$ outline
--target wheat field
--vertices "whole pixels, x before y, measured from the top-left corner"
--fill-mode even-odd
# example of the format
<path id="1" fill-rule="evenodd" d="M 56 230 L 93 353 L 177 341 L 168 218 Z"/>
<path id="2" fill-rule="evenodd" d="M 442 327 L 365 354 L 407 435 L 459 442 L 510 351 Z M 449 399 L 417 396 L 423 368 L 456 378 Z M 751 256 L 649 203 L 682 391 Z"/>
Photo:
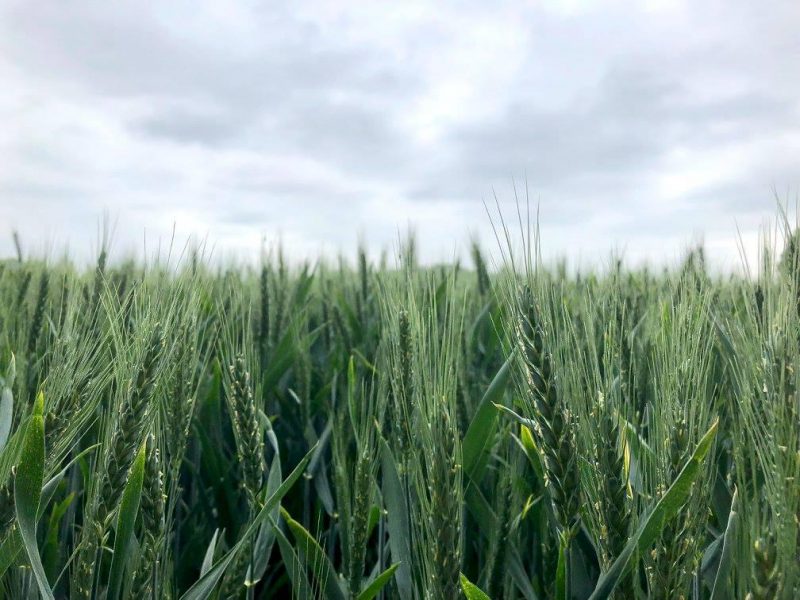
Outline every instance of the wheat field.
<path id="1" fill-rule="evenodd" d="M 412 238 L 401 246 L 396 264 L 371 262 L 366 255 L 291 267 L 278 249 L 253 266 L 209 260 L 191 245 L 170 260 L 114 262 L 102 248 L 93 269 L 22 255 L 0 262 L 0 589 L 2 598 L 147 599 L 477 599 L 763 599 L 800 597 L 800 246 L 788 232 L 782 256 L 765 246 L 761 263 L 749 277 L 714 274 L 706 268 L 702 249 L 691 250 L 676 268 L 659 272 L 616 265 L 602 272 L 575 273 L 541 264 L 536 234 L 523 233 L 521 247 L 502 241 L 497 265 L 477 243 L 465 263 L 422 268 Z"/>

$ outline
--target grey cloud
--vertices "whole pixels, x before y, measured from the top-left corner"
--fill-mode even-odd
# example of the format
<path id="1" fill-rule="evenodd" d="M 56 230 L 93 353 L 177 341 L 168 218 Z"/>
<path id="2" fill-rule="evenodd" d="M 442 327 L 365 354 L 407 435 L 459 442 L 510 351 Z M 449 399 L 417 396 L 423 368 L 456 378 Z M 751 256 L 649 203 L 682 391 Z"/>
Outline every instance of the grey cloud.
<path id="1" fill-rule="evenodd" d="M 182 107 L 158 109 L 134 125 L 135 129 L 147 135 L 178 143 L 199 144 L 215 149 L 240 149 L 276 156 L 296 155 L 318 160 L 354 177 L 369 177 L 402 178 L 412 155 L 412 149 L 394 123 L 394 116 L 387 110 L 332 98 L 328 93 L 306 95 L 291 102 L 277 103 L 263 110 L 243 111 L 238 110 L 206 111 L 188 104 Z M 241 188 L 252 187 L 253 182 L 230 183 Z"/>
<path id="2" fill-rule="evenodd" d="M 323 103 L 314 102 L 288 114 L 276 127 L 275 132 L 283 144 L 295 150 L 299 150 L 344 169 L 354 176 L 394 178 L 403 174 L 412 158 L 412 148 L 407 138 L 394 127 L 392 114 L 381 110 L 358 106 L 351 103 Z"/>
<path id="3" fill-rule="evenodd" d="M 427 174 L 425 185 L 413 189 L 412 194 L 420 199 L 437 196 L 456 197 L 480 188 L 479 180 L 498 181 L 522 174 L 530 187 L 540 194 L 578 197 L 577 203 L 565 208 L 565 216 L 572 219 L 576 209 L 589 207 L 596 199 L 620 189 L 620 182 L 627 177 L 629 185 L 639 179 L 642 172 L 652 168 L 670 146 L 674 136 L 661 114 L 667 97 L 675 91 L 673 85 L 655 78 L 612 74 L 604 79 L 595 99 L 588 106 L 568 105 L 557 109 L 542 109 L 523 101 L 512 104 L 498 118 L 460 128 L 450 133 L 447 145 L 456 149 L 450 161 L 438 164 L 433 172 Z"/>
<path id="4" fill-rule="evenodd" d="M 220 150 L 231 149 L 279 155 L 300 154 L 334 165 L 354 177 L 401 176 L 409 152 L 401 135 L 392 126 L 397 102 L 410 96 L 419 85 L 416 75 L 368 48 L 351 47 L 323 39 L 315 29 L 289 14 L 264 18 L 264 48 L 251 54 L 213 49 L 171 35 L 143 9 L 128 9 L 127 14 L 117 7 L 79 3 L 60 5 L 45 3 L 36 7 L 19 5 L 11 12 L 5 47 L 18 63 L 70 85 L 79 80 L 89 93 L 126 98 L 142 98 L 148 105 L 147 113 L 129 122 L 131 132 L 180 144 L 197 144 Z M 271 194 L 286 197 L 286 190 L 272 188 Z M 290 197 L 300 198 L 300 187 L 296 185 Z M 253 184 L 232 183 L 238 190 Z"/>
<path id="5" fill-rule="evenodd" d="M 208 145 L 217 145 L 232 141 L 246 126 L 247 121 L 240 116 L 232 114 L 228 111 L 202 111 L 189 105 L 175 108 L 166 107 L 140 120 L 135 126 L 142 132 L 153 137 L 166 139 L 181 143 L 196 143 Z"/>
<path id="6" fill-rule="evenodd" d="M 143 5 L 137 9 L 102 4 L 72 3 L 66 5 L 46 2 L 35 7 L 20 2 L 6 12 L 3 50 L 19 64 L 70 84 L 80 80 L 91 92 L 123 97 L 144 97 L 165 108 L 140 124 L 146 132 L 188 142 L 196 131 L 198 142 L 212 143 L 221 141 L 261 117 L 283 112 L 340 117 L 330 97 L 340 92 L 356 97 L 356 102 L 396 100 L 410 95 L 420 84 L 415 75 L 368 48 L 352 47 L 323 38 L 316 29 L 288 13 L 269 16 L 263 20 L 263 46 L 251 52 L 237 52 L 235 39 L 230 40 L 231 51 L 176 37 L 159 24 Z M 209 104 L 222 108 L 226 115 L 215 117 L 192 108 L 192 103 Z M 174 108 L 183 102 L 184 110 Z"/>
<path id="7" fill-rule="evenodd" d="M 647 73 L 611 71 L 604 79 L 593 102 L 587 107 L 565 106 L 559 111 L 541 111 L 522 103 L 511 106 L 499 120 L 456 131 L 451 144 L 461 149 L 460 160 L 472 171 L 498 175 L 513 170 L 527 170 L 529 177 L 544 186 L 566 183 L 566 179 L 587 174 L 624 174 L 652 166 L 676 143 L 703 141 L 716 124 L 737 117 L 747 123 L 752 119 L 768 119 L 777 124 L 786 122 L 775 111 L 777 103 L 751 96 L 721 104 L 716 102 L 683 105 L 680 99 L 685 97 L 678 84 Z"/>
<path id="8" fill-rule="evenodd" d="M 522 173 L 530 188 L 550 199 L 548 217 L 558 221 L 575 219 L 579 212 L 601 205 L 634 203 L 637 186 L 644 195 L 644 179 L 661 170 L 664 157 L 676 146 L 714 150 L 719 146 L 782 133 L 800 125 L 796 104 L 758 91 L 750 91 L 722 100 L 695 100 L 671 75 L 611 65 L 588 104 L 586 98 L 557 110 L 536 108 L 533 101 L 514 103 L 496 119 L 470 125 L 451 132 L 447 145 L 457 149 L 453 158 L 427 175 L 423 184 L 412 188 L 410 193 L 419 199 L 464 196 L 481 187 L 480 181 L 509 179 Z M 764 206 L 757 198 L 741 194 L 741 185 L 731 185 L 713 190 L 719 199 L 730 199 L 723 205 L 730 210 Z M 797 175 L 795 161 L 791 171 L 750 173 L 749 192 L 754 187 L 764 195 L 771 180 L 790 181 Z M 648 201 L 647 197 L 639 197 L 640 204 Z"/>

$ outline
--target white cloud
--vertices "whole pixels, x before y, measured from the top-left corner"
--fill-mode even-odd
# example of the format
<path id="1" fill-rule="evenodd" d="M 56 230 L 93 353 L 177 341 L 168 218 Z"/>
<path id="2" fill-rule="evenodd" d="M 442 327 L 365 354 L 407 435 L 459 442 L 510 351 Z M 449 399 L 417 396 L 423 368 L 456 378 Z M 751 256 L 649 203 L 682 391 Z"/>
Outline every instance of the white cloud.
<path id="1" fill-rule="evenodd" d="M 97 225 L 106 210 L 116 222 L 117 249 L 141 247 L 145 229 L 149 239 L 192 233 L 207 237 L 219 253 L 258 254 L 264 240 L 282 239 L 290 253 L 303 258 L 322 252 L 353 251 L 360 233 L 374 247 L 391 247 L 408 224 L 415 226 L 424 260 L 445 260 L 465 245 L 470 231 L 494 245 L 482 202 L 496 190 L 506 211 L 514 212 L 513 180 L 526 181 L 533 198 L 539 201 L 547 255 L 567 254 L 575 262 L 602 262 L 617 248 L 630 260 L 674 261 L 684 244 L 703 237 L 711 259 L 729 268 L 738 262 L 736 223 L 750 248 L 764 219 L 776 213 L 772 190 L 797 194 L 800 156 L 799 4 L 776 1 L 768 12 L 750 3 L 611 0 L 477 3 L 415 1 L 400 3 L 311 2 L 300 7 L 206 0 L 153 5 L 2 1 L 0 7 L 0 116 L 7 125 L 0 130 L 0 217 L 38 249 L 67 239 L 73 252 L 86 257 L 97 244 Z M 0 235 L 0 255 L 12 252 L 10 235 Z"/>

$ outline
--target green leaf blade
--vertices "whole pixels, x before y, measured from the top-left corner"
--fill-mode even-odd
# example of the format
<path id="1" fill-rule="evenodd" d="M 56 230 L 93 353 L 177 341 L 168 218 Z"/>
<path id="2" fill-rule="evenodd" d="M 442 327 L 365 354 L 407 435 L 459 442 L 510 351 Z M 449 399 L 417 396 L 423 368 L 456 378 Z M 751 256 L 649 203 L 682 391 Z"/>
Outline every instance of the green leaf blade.
<path id="1" fill-rule="evenodd" d="M 470 582 L 468 578 L 461 572 L 460 577 L 461 586 L 467 600 L 490 600 L 489 596 L 474 584 Z"/>
<path id="2" fill-rule="evenodd" d="M 487 452 L 496 427 L 497 417 L 497 411 L 494 407 L 502 398 L 510 378 L 512 357 L 509 357 L 500 368 L 487 389 L 464 436 L 462 444 L 463 468 L 470 480 L 480 480 L 482 473 L 481 465 L 482 459 Z"/>
<path id="3" fill-rule="evenodd" d="M 14 498 L 17 521 L 21 539 L 29 560 L 41 596 L 49 600 L 54 598 L 53 594 L 46 576 L 38 549 L 36 532 L 44 475 L 45 439 L 43 414 L 40 406 L 35 408 L 33 415 L 28 423 L 23 440 L 19 464 L 17 465 L 14 489 Z"/>
<path id="4" fill-rule="evenodd" d="M 330 600 L 345 600 L 345 595 L 340 584 L 335 570 L 326 553 L 310 533 L 284 509 L 281 507 L 281 514 L 295 538 L 298 547 L 300 559 L 304 560 L 306 569 L 311 569 L 317 582 L 324 588 L 326 597 Z"/>
<path id="5" fill-rule="evenodd" d="M 372 600 L 388 583 L 400 565 L 400 563 L 395 563 L 378 575 L 370 584 L 365 587 L 357 597 L 357 600 Z"/>
<path id="6" fill-rule="evenodd" d="M 410 527 L 409 521 L 408 508 L 399 476 L 397 472 L 395 460 L 387 443 L 382 438 L 381 443 L 383 482 L 382 490 L 387 511 L 387 527 L 389 534 L 389 543 L 392 560 L 400 563 L 395 579 L 401 600 L 410 600 L 413 596 L 413 583 L 411 569 L 411 544 L 408 534 Z"/>
<path id="7" fill-rule="evenodd" d="M 125 568 L 128 561 L 131 543 L 133 538 L 134 528 L 141 501 L 145 466 L 145 444 L 142 444 L 134 460 L 121 498 L 117 516 L 117 522 L 111 567 L 109 574 L 108 593 L 106 597 L 110 600 L 117 600 L 120 596 Z"/>
<path id="8" fill-rule="evenodd" d="M 719 564 L 715 578 L 710 600 L 721 600 L 730 597 L 729 583 L 728 580 L 732 565 L 732 559 L 733 553 L 732 548 L 738 524 L 738 489 L 735 489 L 732 500 L 726 529 L 723 535 L 722 550 Z"/>

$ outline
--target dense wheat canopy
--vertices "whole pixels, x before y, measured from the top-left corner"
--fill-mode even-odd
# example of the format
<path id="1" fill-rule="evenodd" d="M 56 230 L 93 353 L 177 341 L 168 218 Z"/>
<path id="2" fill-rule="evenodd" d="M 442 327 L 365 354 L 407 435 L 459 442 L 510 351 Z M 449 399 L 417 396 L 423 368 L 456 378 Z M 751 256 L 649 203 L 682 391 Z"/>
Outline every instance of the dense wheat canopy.
<path id="1" fill-rule="evenodd" d="M 782 258 L 766 243 L 761 264 L 748 278 L 708 274 L 702 248 L 690 250 L 678 268 L 657 272 L 613 267 L 608 273 L 569 273 L 542 263 L 538 230 L 521 218 L 519 235 L 499 216 L 494 220 L 505 262 L 490 270 L 482 247 L 473 245 L 470 265 L 419 266 L 413 237 L 403 243 L 397 263 L 374 264 L 362 250 L 355 260 L 288 266 L 280 250 L 254 266 L 205 262 L 201 249 L 189 247 L 179 262 L 117 262 L 102 249 L 92 270 L 21 254 L 0 264 L 0 596 L 4 598 L 219 598 L 436 599 L 470 598 L 555 599 L 796 598 L 800 592 L 800 419 L 797 363 L 800 358 L 800 279 L 796 242 L 787 241 Z"/>

